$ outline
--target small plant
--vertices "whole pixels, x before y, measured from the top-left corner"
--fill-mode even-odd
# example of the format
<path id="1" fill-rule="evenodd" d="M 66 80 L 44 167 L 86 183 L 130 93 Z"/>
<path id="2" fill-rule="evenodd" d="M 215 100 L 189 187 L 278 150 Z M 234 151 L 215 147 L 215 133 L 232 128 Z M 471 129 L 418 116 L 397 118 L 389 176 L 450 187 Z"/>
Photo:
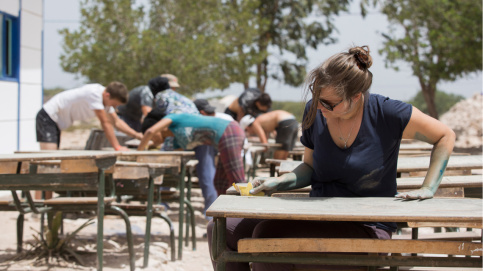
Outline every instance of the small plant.
<path id="1" fill-rule="evenodd" d="M 41 233 L 36 231 L 38 235 L 33 235 L 35 242 L 31 251 L 30 252 L 34 254 L 38 260 L 45 258 L 47 262 L 54 257 L 68 259 L 71 255 L 80 265 L 85 265 L 82 259 L 69 244 L 82 229 L 94 223 L 92 218 L 84 223 L 74 231 L 65 235 L 63 238 L 59 237 L 59 232 L 62 221 L 62 212 L 57 211 L 51 220 L 52 213 L 48 213 L 49 221 L 52 221 L 50 227 L 46 227 L 43 237 Z"/>

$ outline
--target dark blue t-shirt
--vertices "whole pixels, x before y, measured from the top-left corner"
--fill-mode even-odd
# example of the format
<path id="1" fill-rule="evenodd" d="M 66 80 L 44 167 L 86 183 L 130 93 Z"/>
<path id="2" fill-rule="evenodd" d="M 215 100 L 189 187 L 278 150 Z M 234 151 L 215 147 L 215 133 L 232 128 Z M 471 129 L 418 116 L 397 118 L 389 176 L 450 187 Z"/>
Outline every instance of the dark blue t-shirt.
<path id="1" fill-rule="evenodd" d="M 361 127 L 353 144 L 348 149 L 341 149 L 334 142 L 327 127 L 326 120 L 318 109 L 315 120 L 311 127 L 303 131 L 301 142 L 304 146 L 313 150 L 313 164 L 314 170 L 311 181 L 312 189 L 310 196 L 315 197 L 393 197 L 397 192 L 396 178 L 397 174 L 397 161 L 402 134 L 411 117 L 412 111 L 411 105 L 376 94 L 370 94 L 365 101 Z M 392 230 L 396 227 L 395 223 L 376 223 L 379 227 Z M 304 118 L 307 113 L 312 101 L 308 101 L 304 114 Z"/>

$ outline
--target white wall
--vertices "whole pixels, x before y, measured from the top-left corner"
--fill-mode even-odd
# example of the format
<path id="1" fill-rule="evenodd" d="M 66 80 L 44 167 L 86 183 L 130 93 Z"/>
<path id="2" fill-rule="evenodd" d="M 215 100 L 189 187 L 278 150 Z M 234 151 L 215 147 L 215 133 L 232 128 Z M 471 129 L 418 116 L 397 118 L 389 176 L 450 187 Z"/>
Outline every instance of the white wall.
<path id="1" fill-rule="evenodd" d="M 19 7 L 19 0 L 2 0 L 0 3 L 0 11 L 7 13 L 11 15 L 16 16 L 18 15 Z"/>
<path id="2" fill-rule="evenodd" d="M 10 81 L 2 81 L 0 78 L 0 91 L 1 95 L 0 104 L 0 153 L 11 153 L 17 150 L 39 150 L 39 145 L 36 141 L 35 119 L 37 112 L 42 108 L 42 56 L 43 0 L 10 0 L 6 1 L 2 0 L 0 3 L 0 11 L 4 12 L 16 17 L 20 15 L 20 68 L 19 83 Z"/>

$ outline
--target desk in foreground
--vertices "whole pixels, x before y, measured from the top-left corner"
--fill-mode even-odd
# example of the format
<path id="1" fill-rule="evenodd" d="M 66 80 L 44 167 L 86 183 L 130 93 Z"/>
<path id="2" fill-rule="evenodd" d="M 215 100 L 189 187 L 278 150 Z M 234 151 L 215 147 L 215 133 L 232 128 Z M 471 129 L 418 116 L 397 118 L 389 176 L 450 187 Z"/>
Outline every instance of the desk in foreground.
<path id="1" fill-rule="evenodd" d="M 243 253 L 225 251 L 226 243 L 226 217 L 269 219 L 311 220 L 322 221 L 401 222 L 419 222 L 446 223 L 450 222 L 463 227 L 470 226 L 481 228 L 483 216 L 482 199 L 438 199 L 405 201 L 393 198 L 293 198 L 243 197 L 222 195 L 213 203 L 207 211 L 207 216 L 213 216 L 215 223 L 213 238 L 213 257 L 218 262 L 217 270 L 224 270 L 226 261 L 296 263 L 331 265 L 396 266 L 438 266 L 481 267 L 481 258 L 420 257 L 414 256 L 345 255 L 337 254 L 309 254 L 292 251 L 283 253 L 271 252 Z M 475 247 L 473 255 L 481 256 L 481 244 L 468 243 Z M 402 240 L 388 240 L 392 244 Z M 417 240 L 404 240 L 410 242 L 424 242 Z M 389 250 L 384 253 L 398 252 Z M 347 243 L 344 239 L 338 242 Z M 368 238 L 367 242 L 374 241 Z M 257 241 L 262 239 L 252 239 Z M 321 238 L 321 243 L 325 242 Z"/>
<path id="2" fill-rule="evenodd" d="M 78 187 L 83 187 L 82 183 L 92 183 L 91 189 L 97 190 L 97 214 L 98 218 L 97 233 L 97 269 L 102 271 L 103 265 L 103 228 L 105 181 L 105 171 L 115 163 L 117 158 L 118 153 L 112 152 L 60 152 L 57 151 L 53 152 L 25 153 L 0 155 L 0 189 L 17 190 L 41 189 L 52 190 L 65 185 L 66 188 Z M 24 165 L 29 166 L 29 163 L 49 160 L 60 160 L 60 164 L 75 165 L 83 165 L 80 167 L 75 166 L 76 170 L 85 167 L 82 171 L 70 170 L 66 171 L 70 173 L 60 173 L 38 174 L 31 172 L 28 174 L 21 174 Z M 16 201 L 17 209 L 21 209 L 17 197 Z M 84 188 L 89 189 L 89 187 Z"/>
<path id="3" fill-rule="evenodd" d="M 472 169 L 483 169 L 483 156 L 479 155 L 466 155 L 464 156 L 452 156 L 449 160 L 446 168 L 446 172 L 453 170 L 462 170 L 467 171 L 471 174 Z M 397 165 L 397 173 L 408 173 L 422 171 L 427 171 L 429 166 L 430 158 L 429 156 L 425 157 L 399 157 Z M 282 175 L 286 173 L 290 172 L 300 164 L 303 162 L 301 161 L 280 161 L 279 175 Z"/>

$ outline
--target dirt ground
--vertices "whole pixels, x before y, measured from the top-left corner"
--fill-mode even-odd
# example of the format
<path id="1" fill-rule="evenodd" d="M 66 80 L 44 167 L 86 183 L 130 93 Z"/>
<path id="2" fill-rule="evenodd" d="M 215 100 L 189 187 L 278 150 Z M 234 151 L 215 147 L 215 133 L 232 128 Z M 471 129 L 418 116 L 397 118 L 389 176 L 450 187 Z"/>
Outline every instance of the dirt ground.
<path id="1" fill-rule="evenodd" d="M 72 261 L 54 260 L 47 264 L 44 260 L 36 260 L 31 257 L 25 257 L 26 251 L 30 250 L 35 242 L 34 235 L 38 236 L 40 224 L 40 215 L 30 214 L 25 215 L 24 230 L 23 254 L 16 254 L 16 228 L 17 212 L 0 212 L 3 223 L 0 227 L 0 270 L 18 271 L 31 270 L 66 270 L 96 270 L 96 236 L 97 224 L 95 223 L 82 230 L 77 236 L 74 243 L 85 264 L 84 266 Z M 137 270 L 161 270 L 172 271 L 195 270 L 212 270 L 208 249 L 207 239 L 202 236 L 206 231 L 206 222 L 198 209 L 196 231 L 197 239 L 196 250 L 193 252 L 191 243 L 183 248 L 183 260 L 172 262 L 169 246 L 169 228 L 165 222 L 158 218 L 153 218 L 149 263 L 148 268 L 142 269 L 143 264 L 145 217 L 130 217 L 133 235 Z M 113 270 L 129 270 L 129 261 L 124 220 L 115 216 L 106 216 L 104 222 L 104 270 L 108 271 Z M 95 216 L 91 214 L 67 214 L 64 220 L 64 232 L 69 234 L 90 218 Z M 173 220 L 176 238 L 178 230 L 177 218 L 178 214 L 177 206 L 173 205 L 167 215 Z M 195 206 L 202 206 L 201 198 L 194 197 Z"/>
<path id="2" fill-rule="evenodd" d="M 55 260 L 48 263 L 43 260 L 37 260 L 31 257 L 25 257 L 25 251 L 30 250 L 35 242 L 34 235 L 38 236 L 40 224 L 40 217 L 35 214 L 26 214 L 24 225 L 24 240 L 23 245 L 24 253 L 16 254 L 16 228 L 17 212 L 0 212 L 0 218 L 4 222 L 0 224 L 0 270 L 17 271 L 31 270 L 36 271 L 96 270 L 96 231 L 97 227 L 95 223 L 82 230 L 77 236 L 74 243 L 84 262 L 84 266 L 73 261 Z M 203 235 L 206 231 L 206 221 L 201 212 L 203 205 L 203 200 L 200 189 L 194 189 L 192 201 L 196 211 L 196 222 L 197 249 L 193 250 L 191 244 L 183 247 L 183 259 L 172 262 L 169 247 L 169 229 L 166 223 L 158 218 L 153 217 L 149 264 L 147 268 L 142 269 L 143 261 L 145 217 L 130 217 L 134 241 L 136 264 L 136 270 L 148 270 L 185 271 L 198 270 L 203 271 L 213 270 L 210 259 L 207 240 Z M 125 232 L 125 226 L 123 220 L 115 216 L 106 216 L 104 222 L 104 271 L 116 271 L 129 270 L 129 260 Z M 62 132 L 61 149 L 83 149 L 91 130 L 75 130 L 71 132 Z M 92 214 L 69 214 L 64 221 L 64 232 L 69 234 L 89 219 L 96 216 Z M 178 226 L 178 207 L 170 202 L 170 207 L 167 211 L 168 216 L 173 220 L 177 246 Z M 0 195 L 0 201 L 11 198 L 7 192 Z"/>
<path id="3" fill-rule="evenodd" d="M 196 250 L 192 251 L 192 245 L 183 247 L 183 259 L 172 262 L 169 244 L 169 228 L 166 222 L 158 218 L 153 218 L 152 223 L 149 264 L 147 268 L 143 268 L 145 217 L 130 217 L 134 241 L 134 247 L 136 258 L 136 270 L 144 270 L 185 271 L 198 270 L 203 271 L 213 270 L 210 259 L 207 240 L 203 235 L 206 231 L 206 221 L 201 213 L 203 206 L 203 199 L 201 195 L 201 190 L 194 188 L 192 194 L 192 203 L 196 210 L 196 231 L 197 239 Z M 97 257 L 96 252 L 96 238 L 97 224 L 95 223 L 80 231 L 75 240 L 76 247 L 85 263 L 84 267 L 73 261 L 53 261 L 49 263 L 22 256 L 26 255 L 16 253 L 16 228 L 17 212 L 0 212 L 0 218 L 2 222 L 0 226 L 0 271 L 6 270 L 11 271 L 24 271 L 28 270 L 41 271 L 96 270 Z M 115 216 L 106 216 L 104 222 L 104 271 L 115 271 L 130 270 L 128 252 L 125 233 L 125 225 L 123 220 Z M 71 132 L 62 131 L 61 149 L 83 149 L 91 130 L 75 130 Z M 40 216 L 33 214 L 26 214 L 24 225 L 24 239 L 23 246 L 24 252 L 32 248 L 30 244 L 35 243 L 34 235 L 38 235 L 40 227 Z M 64 233 L 71 233 L 90 218 L 96 216 L 91 214 L 81 214 L 77 215 L 67 214 L 64 220 Z M 177 246 L 178 226 L 178 206 L 174 203 L 170 203 L 167 212 L 169 217 L 173 221 Z M 11 199 L 10 193 L 1 193 L 0 200 Z"/>

